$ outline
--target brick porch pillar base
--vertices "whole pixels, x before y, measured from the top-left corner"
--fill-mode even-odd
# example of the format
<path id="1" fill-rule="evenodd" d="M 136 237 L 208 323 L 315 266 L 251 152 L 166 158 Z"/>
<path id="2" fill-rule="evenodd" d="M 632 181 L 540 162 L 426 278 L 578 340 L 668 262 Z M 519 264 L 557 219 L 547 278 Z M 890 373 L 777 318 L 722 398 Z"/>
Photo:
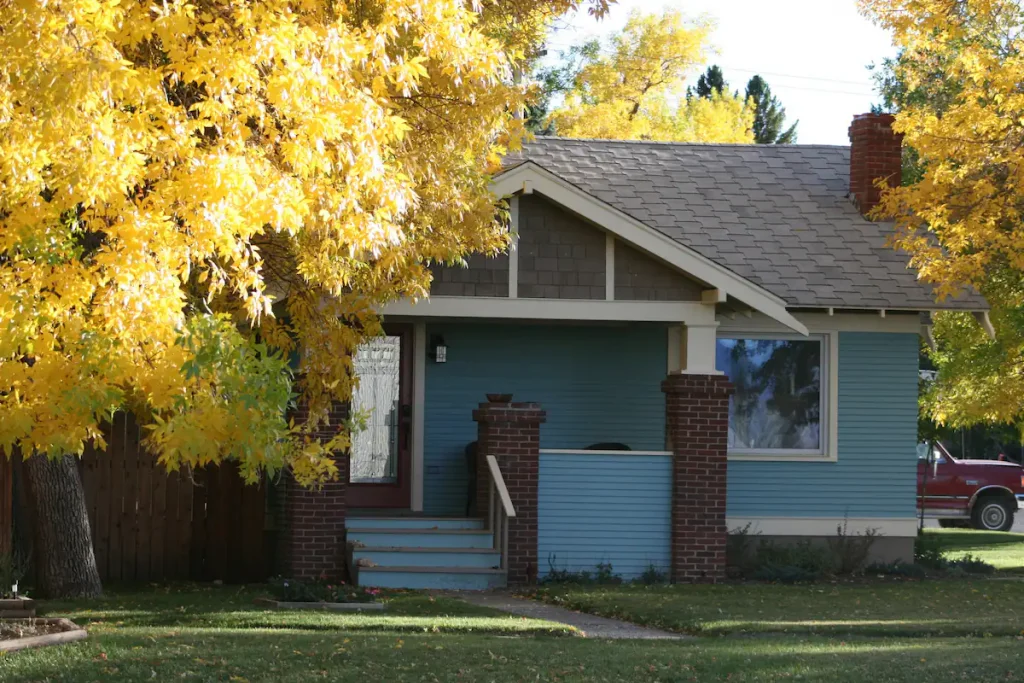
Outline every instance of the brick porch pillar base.
<path id="1" fill-rule="evenodd" d="M 666 426 L 673 456 L 671 526 L 671 582 L 717 582 L 725 577 L 728 407 L 734 388 L 724 375 L 680 374 L 671 374 L 661 385 L 666 397 Z"/>
<path id="2" fill-rule="evenodd" d="M 349 474 L 349 457 L 347 453 L 338 453 L 335 460 L 338 468 L 338 478 L 314 490 L 298 485 L 289 473 L 284 477 L 284 526 L 279 545 L 282 554 L 281 569 L 283 575 L 290 578 L 314 579 L 324 575 L 331 579 L 345 578 L 345 520 L 347 508 L 347 490 Z M 348 415 L 348 405 L 337 403 L 331 410 L 330 423 L 319 427 L 316 435 L 324 441 L 335 435 Z M 300 408 L 294 414 L 296 422 L 302 422 L 307 416 L 306 409 Z"/>
<path id="3" fill-rule="evenodd" d="M 508 520 L 508 585 L 523 585 L 537 582 L 537 502 L 539 459 L 539 426 L 546 421 L 546 412 L 536 403 L 487 402 L 471 413 L 478 426 L 479 477 L 487 478 L 486 455 L 494 455 L 497 460 L 516 514 L 514 518 Z M 488 507 L 481 507 L 481 512 L 486 516 Z M 482 504 L 488 505 L 485 497 Z"/>

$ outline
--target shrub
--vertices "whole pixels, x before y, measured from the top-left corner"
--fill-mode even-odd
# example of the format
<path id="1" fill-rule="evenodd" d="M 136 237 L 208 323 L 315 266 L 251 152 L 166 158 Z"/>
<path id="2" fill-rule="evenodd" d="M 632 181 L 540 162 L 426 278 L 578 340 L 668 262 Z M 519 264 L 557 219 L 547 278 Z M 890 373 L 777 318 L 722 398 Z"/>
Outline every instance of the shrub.
<path id="1" fill-rule="evenodd" d="M 957 569 L 969 574 L 991 575 L 996 572 L 996 567 L 970 554 L 958 559 L 952 560 L 947 562 L 947 569 Z"/>
<path id="2" fill-rule="evenodd" d="M 752 578 L 756 580 L 788 584 L 793 583 L 812 582 L 818 580 L 821 576 L 821 572 L 801 566 L 766 563 L 761 565 L 753 574 Z"/>
<path id="3" fill-rule="evenodd" d="M 939 535 L 926 533 L 920 529 L 915 540 L 914 553 L 915 563 L 919 564 L 932 569 L 940 570 L 945 569 L 947 565 L 947 561 L 945 557 L 946 550 L 942 539 Z"/>
<path id="4" fill-rule="evenodd" d="M 757 561 L 756 541 L 760 535 L 759 533 L 751 533 L 751 523 L 733 530 L 727 535 L 726 548 L 726 567 L 735 568 L 742 575 L 747 575 L 756 569 Z"/>
<path id="5" fill-rule="evenodd" d="M 919 579 L 926 578 L 927 574 L 927 569 L 923 566 L 919 564 L 896 561 L 892 563 L 874 563 L 865 567 L 865 573 L 869 575 L 879 575 Z"/>
<path id="6" fill-rule="evenodd" d="M 558 557 L 552 554 L 549 558 L 549 572 L 538 582 L 542 584 L 571 584 L 594 585 L 617 585 L 622 583 L 622 578 L 615 574 L 611 563 L 597 563 L 595 573 L 585 570 L 574 571 L 556 568 L 555 563 Z"/>
<path id="7" fill-rule="evenodd" d="M 636 582 L 645 585 L 654 585 L 668 583 L 668 574 L 652 563 L 648 567 L 636 580 Z"/>
<path id="8" fill-rule="evenodd" d="M 807 539 L 791 544 L 780 544 L 765 540 L 759 544 L 757 552 L 757 570 L 768 567 L 778 568 L 783 567 L 792 567 L 802 569 L 805 573 L 819 576 L 832 573 L 834 569 L 834 561 L 828 548 Z"/>
<path id="9" fill-rule="evenodd" d="M 836 536 L 827 539 L 827 546 L 831 552 L 835 572 L 840 575 L 847 575 L 856 572 L 864 567 L 870 554 L 871 549 L 879 536 L 877 529 L 869 528 L 862 534 L 849 534 L 847 523 L 845 519 L 842 524 L 838 526 Z"/>

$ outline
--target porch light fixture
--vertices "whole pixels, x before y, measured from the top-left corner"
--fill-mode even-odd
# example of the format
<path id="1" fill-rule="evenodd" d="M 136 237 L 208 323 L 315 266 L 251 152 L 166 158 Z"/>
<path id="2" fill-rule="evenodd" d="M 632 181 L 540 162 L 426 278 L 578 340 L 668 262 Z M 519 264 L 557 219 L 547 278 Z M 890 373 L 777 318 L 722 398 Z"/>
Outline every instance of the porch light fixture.
<path id="1" fill-rule="evenodd" d="M 447 359 L 447 347 L 443 336 L 436 335 L 431 338 L 431 348 L 430 357 L 437 363 L 445 363 Z"/>

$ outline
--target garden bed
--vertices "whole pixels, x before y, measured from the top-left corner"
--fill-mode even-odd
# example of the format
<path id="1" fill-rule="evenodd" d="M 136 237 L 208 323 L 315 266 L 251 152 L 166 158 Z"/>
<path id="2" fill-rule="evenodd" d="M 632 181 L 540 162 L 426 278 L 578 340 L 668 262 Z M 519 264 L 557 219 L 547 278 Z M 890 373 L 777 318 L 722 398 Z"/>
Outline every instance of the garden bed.
<path id="1" fill-rule="evenodd" d="M 6 599 L 0 599 L 0 618 L 26 618 L 35 617 L 35 600 L 28 598 L 8 598 Z"/>
<path id="2" fill-rule="evenodd" d="M 0 652 L 8 652 L 31 648 L 43 647 L 82 640 L 87 637 L 87 632 L 66 618 L 25 618 L 23 619 L 7 619 L 0 621 Z"/>

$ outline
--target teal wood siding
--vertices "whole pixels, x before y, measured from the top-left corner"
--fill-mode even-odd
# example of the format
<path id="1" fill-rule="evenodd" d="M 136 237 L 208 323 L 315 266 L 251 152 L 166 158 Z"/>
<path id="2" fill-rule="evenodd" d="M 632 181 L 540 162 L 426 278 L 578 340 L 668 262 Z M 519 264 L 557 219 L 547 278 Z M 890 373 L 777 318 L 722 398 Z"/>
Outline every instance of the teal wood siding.
<path id="1" fill-rule="evenodd" d="M 635 579 L 652 565 L 664 573 L 669 569 L 670 553 L 671 456 L 541 454 L 538 493 L 538 573 L 543 577 L 551 568 L 574 571 L 585 570 L 593 572 L 598 563 L 611 563 L 613 573 L 627 579 Z"/>
<path id="2" fill-rule="evenodd" d="M 733 517 L 869 517 L 906 518 L 915 516 L 918 373 L 919 336 L 915 334 L 849 332 L 839 334 L 839 365 L 838 462 L 773 462 L 730 461 L 728 468 L 728 516 Z"/>
<path id="3" fill-rule="evenodd" d="M 635 450 L 664 450 L 664 398 L 659 385 L 667 374 L 667 327 L 656 325 L 584 326 L 450 323 L 427 325 L 428 340 L 440 334 L 448 347 L 447 363 L 439 364 L 428 358 L 426 364 L 424 455 L 424 508 L 428 513 L 464 513 L 467 485 L 464 448 L 477 437 L 471 413 L 490 393 L 512 393 L 516 401 L 538 401 L 547 412 L 547 421 L 541 428 L 541 447 L 548 449 L 578 449 L 597 442 L 623 442 Z"/>

